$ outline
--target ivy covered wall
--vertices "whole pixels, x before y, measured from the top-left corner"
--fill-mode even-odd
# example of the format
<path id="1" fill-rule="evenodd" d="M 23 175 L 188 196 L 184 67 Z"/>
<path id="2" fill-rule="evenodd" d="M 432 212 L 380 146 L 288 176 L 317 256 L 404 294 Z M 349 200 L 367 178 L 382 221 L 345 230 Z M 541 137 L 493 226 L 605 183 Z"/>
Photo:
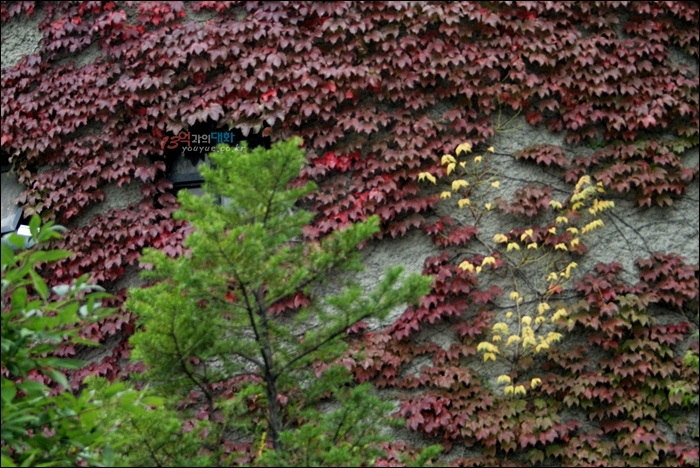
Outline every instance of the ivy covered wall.
<path id="1" fill-rule="evenodd" d="M 354 353 L 345 360 L 359 381 L 372 380 L 381 391 L 400 400 L 408 431 L 401 436 L 417 444 L 438 439 L 449 449 L 444 460 L 460 465 L 535 463 L 567 464 L 691 465 L 698 462 L 698 373 L 683 361 L 686 351 L 697 354 L 698 258 L 698 6 L 689 2 L 538 2 L 386 3 L 312 2 L 2 2 L 2 146 L 26 191 L 19 197 L 25 213 L 56 219 L 72 228 L 61 246 L 77 254 L 46 271 L 55 285 L 86 272 L 124 298 L 124 286 L 133 284 L 142 248 L 151 245 L 175 256 L 182 253 L 183 225 L 169 218 L 176 203 L 166 172 L 164 139 L 201 124 L 268 136 L 273 140 L 302 135 L 309 163 L 300 178 L 315 180 L 321 188 L 307 203 L 318 215 L 305 234 L 313 240 L 376 213 L 382 217 L 384 232 L 366 248 L 367 270 L 359 280 L 369 286 L 388 263 L 435 275 L 433 290 L 417 310 L 396 311 L 389 323 L 368 325 L 352 336 Z M 127 361 L 134 318 L 124 309 L 83 334 L 106 345 L 104 354 L 72 377 L 75 389 L 91 372 L 117 379 L 140 369 Z M 558 343 L 526 348 L 527 328 L 538 334 L 562 333 Z M 279 304 L 279 312 L 300 307 L 305 298 L 296 295 Z M 592 196 L 575 204 L 587 186 L 602 189 Z M 509 335 L 521 340 L 506 348 Z M 83 352 L 64 348 L 65 357 Z"/>

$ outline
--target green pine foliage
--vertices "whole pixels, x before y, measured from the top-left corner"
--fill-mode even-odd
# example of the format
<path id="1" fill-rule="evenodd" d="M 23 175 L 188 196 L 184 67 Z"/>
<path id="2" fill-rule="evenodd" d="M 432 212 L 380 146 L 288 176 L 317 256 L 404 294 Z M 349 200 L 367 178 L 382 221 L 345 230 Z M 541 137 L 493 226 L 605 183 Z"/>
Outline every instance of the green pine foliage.
<path id="1" fill-rule="evenodd" d="M 371 465 L 382 453 L 379 445 L 387 441 L 392 405 L 372 395 L 368 386 L 353 387 L 349 371 L 332 363 L 347 349 L 342 339 L 350 327 L 369 317 L 383 318 L 395 307 L 414 302 L 428 292 L 431 278 L 418 275 L 402 276 L 402 268 L 390 268 L 375 290 L 366 295 L 358 283 L 348 283 L 340 294 L 318 298 L 313 295 L 332 272 L 362 269 L 357 246 L 379 231 L 379 220 L 376 216 L 315 242 L 302 242 L 302 230 L 314 217 L 296 203 L 315 189 L 315 184 L 293 185 L 305 160 L 298 138 L 274 144 L 271 149 L 230 148 L 222 144 L 210 157 L 213 166 L 201 168 L 206 195 L 198 198 L 184 191 L 178 196 L 181 207 L 175 216 L 190 223 L 195 230 L 184 243 L 189 252 L 176 259 L 149 248 L 141 260 L 151 268 L 142 275 L 155 283 L 150 287 L 130 290 L 127 309 L 137 314 L 142 328 L 131 338 L 134 359 L 143 361 L 148 369 L 143 377 L 161 395 L 170 396 L 170 409 L 157 418 L 126 418 L 124 424 L 132 429 L 117 436 L 130 447 L 122 462 L 141 465 L 254 463 L 259 466 L 310 466 Z M 275 314 L 271 306 L 299 291 L 312 299 L 295 314 Z M 232 201 L 224 206 L 214 202 L 220 197 Z M 183 433 L 197 435 L 178 444 Z M 159 427 L 158 420 L 168 421 L 167 428 Z"/>

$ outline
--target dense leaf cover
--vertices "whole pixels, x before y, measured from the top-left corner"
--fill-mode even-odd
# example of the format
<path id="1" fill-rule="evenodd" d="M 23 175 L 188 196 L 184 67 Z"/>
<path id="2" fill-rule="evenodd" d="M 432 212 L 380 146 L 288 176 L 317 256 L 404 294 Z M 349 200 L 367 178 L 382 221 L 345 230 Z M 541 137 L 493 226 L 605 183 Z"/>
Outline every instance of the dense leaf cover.
<path id="1" fill-rule="evenodd" d="M 513 2 L 414 3 L 404 2 L 323 3 L 205 2 L 179 2 L 55 2 L 2 2 L 2 24 L 19 15 L 46 15 L 38 26 L 43 35 L 40 52 L 26 57 L 2 74 L 2 150 L 9 153 L 26 191 L 22 196 L 26 214 L 71 221 L 104 197 L 104 185 L 143 182 L 141 203 L 94 217 L 86 227 L 72 229 L 59 247 L 78 253 L 49 269 L 55 283 L 90 272 L 97 281 L 111 283 L 123 277 L 126 265 L 137 265 L 143 248 L 151 245 L 177 257 L 186 233 L 183 223 L 170 219 L 177 205 L 164 174 L 163 138 L 202 121 L 235 127 L 245 132 L 261 131 L 276 141 L 293 134 L 303 137 L 308 159 L 300 181 L 313 180 L 320 186 L 307 202 L 318 215 L 304 231 L 307 239 L 318 239 L 339 228 L 379 214 L 385 236 L 397 237 L 419 227 L 443 248 L 454 249 L 476 240 L 478 228 L 425 219 L 440 198 L 419 191 L 419 174 L 447 175 L 438 158 L 466 141 L 484 149 L 502 128 L 500 114 L 522 112 L 528 124 L 566 133 L 567 142 L 599 148 L 593 156 L 569 158 L 563 147 L 528 147 L 514 156 L 535 162 L 572 183 L 589 174 L 610 192 L 631 193 L 640 207 L 669 205 L 698 178 L 698 166 L 685 167 L 680 155 L 698 145 L 698 71 L 677 57 L 698 58 L 698 6 L 690 2 Z M 555 374 L 543 380 L 537 397 L 505 400 L 480 382 L 479 375 L 464 364 L 494 319 L 488 304 L 501 292 L 494 285 L 482 284 L 455 265 L 466 259 L 446 253 L 426 260 L 426 272 L 442 276 L 419 311 L 408 310 L 387 332 L 362 334 L 358 342 L 368 356 L 354 368 L 359 380 L 377 377 L 379 386 L 406 385 L 418 392 L 402 410 L 412 429 L 443 438 L 446 444 L 477 444 L 485 458 L 463 460 L 463 464 L 511 463 L 513 449 L 539 463 L 544 456 L 569 464 L 697 464 L 697 439 L 688 447 L 659 429 L 666 419 L 681 434 L 685 430 L 675 415 L 689 404 L 697 411 L 697 372 L 666 350 L 693 328 L 684 322 L 656 326 L 651 310 L 658 306 L 697 314 L 698 269 L 669 254 L 640 260 L 641 280 L 636 286 L 621 283 L 612 264 L 582 279 L 577 291 L 589 306 L 568 311 L 573 321 L 606 356 L 590 364 L 583 353 L 551 350 L 547 363 Z M 522 221 L 545 211 L 553 195 L 547 186 L 522 187 L 512 202 L 499 199 L 494 207 Z M 415 345 L 412 340 L 423 325 L 451 319 L 462 345 L 444 354 L 431 345 Z M 133 321 L 125 310 L 83 330 L 83 336 L 96 342 L 133 332 Z M 90 372 L 115 379 L 137 369 L 117 365 L 130 352 L 123 341 L 109 356 L 74 375 L 74 387 Z M 402 366 L 425 353 L 437 359 L 435 366 L 408 384 L 399 378 Z M 545 235 L 551 226 L 513 225 L 516 237 L 526 230 L 572 249 L 569 237 L 555 241 Z M 64 59 L 87 51 L 100 51 L 97 60 L 79 68 Z M 299 309 L 306 299 L 294 294 L 279 308 Z M 586 412 L 601 424 L 600 431 L 582 425 Z M 584 412 L 567 420 L 559 415 L 566 406 Z M 70 357 L 76 350 L 66 346 L 61 352 Z M 186 21 L 197 13 L 207 21 Z M 571 250 L 584 255 L 584 244 Z M 586 368 L 599 364 L 602 374 Z M 469 260 L 480 265 L 483 254 Z M 504 267 L 496 255 L 494 269 Z"/>

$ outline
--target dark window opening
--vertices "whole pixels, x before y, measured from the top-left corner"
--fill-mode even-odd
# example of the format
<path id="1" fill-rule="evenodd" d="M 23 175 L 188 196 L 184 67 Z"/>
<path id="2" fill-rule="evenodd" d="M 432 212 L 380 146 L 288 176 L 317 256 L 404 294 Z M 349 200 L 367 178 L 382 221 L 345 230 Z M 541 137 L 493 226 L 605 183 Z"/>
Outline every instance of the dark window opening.
<path id="1" fill-rule="evenodd" d="M 210 121 L 196 123 L 187 130 L 183 130 L 176 135 L 170 135 L 164 138 L 164 151 L 166 166 L 166 177 L 173 182 L 173 190 L 175 194 L 183 188 L 198 196 L 205 194 L 201 187 L 204 181 L 197 168 L 203 164 L 211 164 L 208 154 L 214 151 L 217 144 L 224 143 L 235 146 L 246 140 L 249 149 L 253 149 L 259 146 L 269 149 L 271 144 L 270 138 L 262 136 L 262 133 L 250 134 L 245 138 L 239 129 L 228 130 L 227 127 L 217 128 L 215 122 Z"/>

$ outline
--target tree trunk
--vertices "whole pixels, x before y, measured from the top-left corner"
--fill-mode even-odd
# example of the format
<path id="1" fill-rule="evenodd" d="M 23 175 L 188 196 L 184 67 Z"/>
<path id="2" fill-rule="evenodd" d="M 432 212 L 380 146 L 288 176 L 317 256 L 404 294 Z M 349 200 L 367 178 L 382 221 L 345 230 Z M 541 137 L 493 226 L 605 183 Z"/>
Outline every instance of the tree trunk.
<path id="1" fill-rule="evenodd" d="M 273 448 L 278 451 L 281 447 L 280 440 L 279 440 L 281 429 L 281 423 L 279 409 L 279 405 L 277 399 L 276 379 L 271 376 L 266 376 L 266 392 L 268 400 L 269 422 L 268 436 L 272 442 Z"/>

